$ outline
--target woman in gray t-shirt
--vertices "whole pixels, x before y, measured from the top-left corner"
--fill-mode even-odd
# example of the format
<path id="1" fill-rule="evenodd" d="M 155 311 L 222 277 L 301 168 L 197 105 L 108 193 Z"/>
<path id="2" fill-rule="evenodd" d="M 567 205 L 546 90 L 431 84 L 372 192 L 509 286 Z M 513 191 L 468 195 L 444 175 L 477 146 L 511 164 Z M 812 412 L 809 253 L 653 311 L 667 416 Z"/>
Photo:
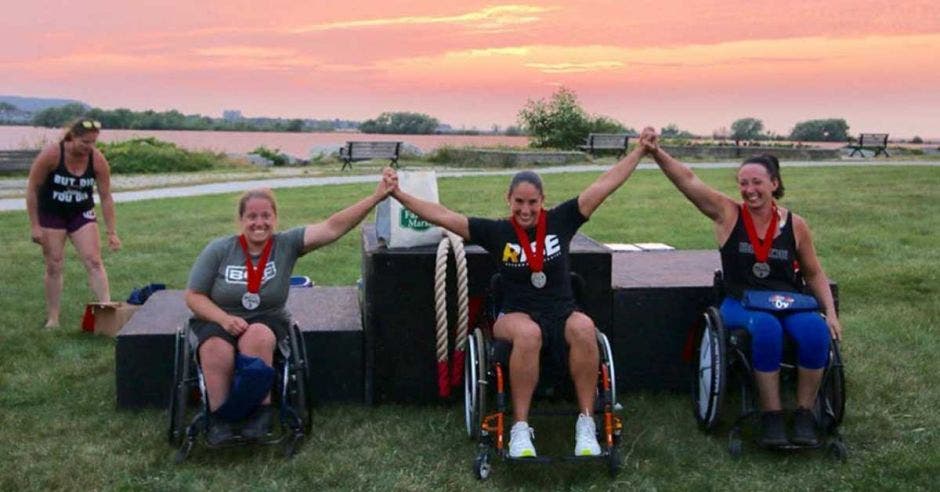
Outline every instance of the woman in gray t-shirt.
<path id="1" fill-rule="evenodd" d="M 191 271 L 186 294 L 186 303 L 194 314 L 191 327 L 198 340 L 198 351 L 205 380 L 210 413 L 215 412 L 226 401 L 232 384 L 236 351 L 244 355 L 261 359 L 270 367 L 276 340 L 285 334 L 290 322 L 286 307 L 291 273 L 297 258 L 316 248 L 332 243 L 357 225 L 375 205 L 388 196 L 394 185 L 394 174 L 387 169 L 374 193 L 318 223 L 277 232 L 277 209 L 274 197 L 270 190 L 263 189 L 247 191 L 240 199 L 238 209 L 240 234 L 216 239 L 209 244 L 198 257 Z M 270 408 L 270 393 L 242 429 L 242 436 L 249 439 L 262 437 L 270 431 L 274 413 Z M 232 437 L 231 427 L 222 420 L 214 418 L 208 438 L 212 442 L 222 442 Z"/>

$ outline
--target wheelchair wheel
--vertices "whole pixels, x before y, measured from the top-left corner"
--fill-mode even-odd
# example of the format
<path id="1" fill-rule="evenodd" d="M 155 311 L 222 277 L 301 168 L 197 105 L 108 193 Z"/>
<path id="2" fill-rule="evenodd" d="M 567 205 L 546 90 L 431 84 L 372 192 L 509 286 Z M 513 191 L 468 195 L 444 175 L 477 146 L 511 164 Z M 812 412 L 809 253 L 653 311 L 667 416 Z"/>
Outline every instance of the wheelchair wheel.
<path id="1" fill-rule="evenodd" d="M 481 450 L 474 462 L 474 472 L 476 477 L 480 480 L 486 480 L 490 475 L 491 469 L 490 456 L 489 451 Z"/>
<path id="2" fill-rule="evenodd" d="M 291 326 L 290 337 L 290 368 L 288 374 L 288 380 L 285 390 L 287 394 L 286 402 L 295 412 L 304 432 L 309 435 L 312 429 L 311 409 L 312 397 L 309 388 L 309 367 L 306 350 L 301 331 L 295 323 Z"/>
<path id="3" fill-rule="evenodd" d="M 169 418 L 168 441 L 172 446 L 178 446 L 182 444 L 185 433 L 183 422 L 188 401 L 190 388 L 187 382 L 190 370 L 190 353 L 186 336 L 185 329 L 181 328 L 175 335 L 174 358 L 174 372 L 173 383 L 168 411 Z"/>
<path id="4" fill-rule="evenodd" d="M 609 341 L 605 334 L 597 330 L 597 339 L 601 349 L 600 354 L 600 362 L 603 364 L 607 364 L 610 383 L 610 391 L 611 399 L 610 403 L 612 407 L 617 405 L 617 392 L 615 366 L 611 348 Z"/>
<path id="5" fill-rule="evenodd" d="M 609 452 L 607 459 L 607 464 L 609 476 L 614 479 L 618 474 L 621 466 L 620 459 L 621 461 L 619 449 L 615 445 Z"/>
<path id="6" fill-rule="evenodd" d="M 817 420 L 826 431 L 830 433 L 834 432 L 841 423 L 843 419 L 845 408 L 845 378 L 839 343 L 833 339 L 830 348 L 830 362 L 825 374 L 822 386 L 817 399 L 815 411 Z"/>
<path id="7" fill-rule="evenodd" d="M 471 440 L 476 438 L 478 433 L 478 429 L 475 424 L 478 418 L 477 411 L 477 387 L 476 382 L 479 375 L 479 370 L 477 364 L 477 355 L 478 349 L 476 345 L 476 338 L 474 334 L 467 338 L 467 344 L 463 378 L 464 382 L 464 404 L 465 424 L 468 436 Z"/>
<path id="8" fill-rule="evenodd" d="M 467 428 L 468 436 L 471 440 L 479 438 L 485 411 L 486 387 L 484 380 L 487 372 L 486 359 L 486 341 L 481 329 L 476 328 L 467 341 L 468 351 L 465 359 L 464 388 L 465 423 Z"/>
<path id="9" fill-rule="evenodd" d="M 727 374 L 726 333 L 718 309 L 714 307 L 709 307 L 704 314 L 704 326 L 698 352 L 699 356 L 693 380 L 693 408 L 696 419 L 701 429 L 707 432 L 713 430 L 718 424 L 725 391 Z"/>

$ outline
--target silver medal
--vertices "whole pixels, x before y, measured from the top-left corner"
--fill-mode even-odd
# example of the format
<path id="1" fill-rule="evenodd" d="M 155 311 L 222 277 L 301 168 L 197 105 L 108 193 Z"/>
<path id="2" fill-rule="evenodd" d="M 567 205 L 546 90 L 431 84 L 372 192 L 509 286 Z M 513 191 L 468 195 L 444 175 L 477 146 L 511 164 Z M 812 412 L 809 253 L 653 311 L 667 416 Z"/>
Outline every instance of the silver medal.
<path id="1" fill-rule="evenodd" d="M 763 279 L 768 277 L 770 273 L 770 267 L 768 263 L 764 262 L 756 262 L 752 267 L 752 272 L 755 277 Z"/>
<path id="2" fill-rule="evenodd" d="M 261 300 L 260 295 L 256 293 L 246 292 L 242 298 L 242 305 L 248 310 L 255 310 L 260 304 Z"/>
<path id="3" fill-rule="evenodd" d="M 547 277 L 544 272 L 538 271 L 540 272 L 533 272 L 530 277 L 531 282 L 534 287 L 540 289 L 545 286 L 547 281 Z"/>

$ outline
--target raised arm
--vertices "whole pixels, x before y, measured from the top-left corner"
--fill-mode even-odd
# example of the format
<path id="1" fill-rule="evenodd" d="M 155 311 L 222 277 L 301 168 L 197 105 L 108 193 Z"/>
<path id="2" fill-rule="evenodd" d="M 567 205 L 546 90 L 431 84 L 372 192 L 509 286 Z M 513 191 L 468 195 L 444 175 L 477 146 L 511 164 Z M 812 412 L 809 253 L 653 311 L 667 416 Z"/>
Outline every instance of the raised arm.
<path id="1" fill-rule="evenodd" d="M 94 157 L 93 162 L 95 170 L 96 184 L 98 191 L 103 216 L 106 227 L 109 248 L 113 251 L 117 251 L 121 246 L 121 242 L 116 231 L 116 216 L 114 202 L 111 192 L 110 185 L 110 169 L 109 164 L 101 152 L 93 148 Z"/>
<path id="2" fill-rule="evenodd" d="M 797 254 L 801 271 L 808 287 L 823 307 L 826 315 L 826 322 L 829 327 L 831 336 L 837 340 L 841 339 L 842 329 L 838 317 L 828 278 L 821 266 L 817 257 L 809 227 L 803 219 L 793 213 L 792 218 L 797 247 Z"/>
<path id="3" fill-rule="evenodd" d="M 332 215 L 324 221 L 306 226 L 304 234 L 304 245 L 303 249 L 304 253 L 333 242 L 337 240 L 362 221 L 372 208 L 389 195 L 397 182 L 393 169 L 386 168 L 381 179 L 373 193 L 350 206 Z"/>
<path id="4" fill-rule="evenodd" d="M 469 221 L 467 217 L 451 210 L 440 204 L 424 200 L 411 195 L 401 190 L 397 184 L 391 196 L 396 199 L 405 207 L 423 219 L 433 224 L 448 230 L 462 237 L 465 241 L 469 241 Z"/>
<path id="5" fill-rule="evenodd" d="M 630 176 L 647 150 L 643 145 L 637 144 L 634 149 L 610 169 L 603 174 L 579 195 L 578 200 L 579 209 L 584 218 L 589 218 L 605 199 L 621 186 Z"/>
<path id="6" fill-rule="evenodd" d="M 724 225 L 730 220 L 736 220 L 737 205 L 734 200 L 701 181 L 689 167 L 674 158 L 658 145 L 658 141 L 655 136 L 641 141 L 660 168 L 675 186 L 705 215 L 717 224 Z"/>

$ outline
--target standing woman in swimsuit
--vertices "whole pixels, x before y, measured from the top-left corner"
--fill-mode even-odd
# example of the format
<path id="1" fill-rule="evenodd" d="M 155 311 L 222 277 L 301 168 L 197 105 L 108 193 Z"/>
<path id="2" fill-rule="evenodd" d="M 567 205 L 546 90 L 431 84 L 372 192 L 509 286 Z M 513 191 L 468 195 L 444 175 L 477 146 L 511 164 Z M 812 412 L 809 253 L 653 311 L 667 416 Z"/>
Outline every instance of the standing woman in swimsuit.
<path id="1" fill-rule="evenodd" d="M 122 244 L 117 236 L 114 203 L 110 190 L 110 169 L 107 160 L 95 146 L 101 127 L 100 122 L 82 118 L 68 125 L 60 141 L 46 146 L 35 159 L 29 171 L 26 200 L 32 241 L 41 245 L 45 262 L 44 282 L 46 303 L 46 328 L 59 326 L 60 303 L 63 286 L 64 249 L 67 237 L 73 243 L 88 273 L 89 284 L 99 302 L 110 302 L 110 293 L 107 275 L 101 258 L 99 232 L 94 206 L 93 191 L 97 187 L 110 249 L 116 252 Z"/>

